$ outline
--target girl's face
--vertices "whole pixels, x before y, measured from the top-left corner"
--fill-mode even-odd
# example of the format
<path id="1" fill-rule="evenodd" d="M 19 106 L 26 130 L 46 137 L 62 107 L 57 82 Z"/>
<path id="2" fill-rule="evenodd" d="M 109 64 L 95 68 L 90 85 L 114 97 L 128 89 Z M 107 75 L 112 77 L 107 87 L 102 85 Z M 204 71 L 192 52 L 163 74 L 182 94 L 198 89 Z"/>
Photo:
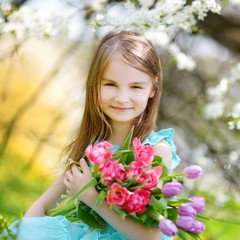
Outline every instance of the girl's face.
<path id="1" fill-rule="evenodd" d="M 132 67 L 123 61 L 120 56 L 114 56 L 111 60 L 103 75 L 101 82 L 100 106 L 103 111 L 111 120 L 111 124 L 127 123 L 131 124 L 132 120 L 139 116 L 145 109 L 147 105 L 149 98 L 153 97 L 155 92 L 154 90 L 152 81 L 149 75 Z"/>

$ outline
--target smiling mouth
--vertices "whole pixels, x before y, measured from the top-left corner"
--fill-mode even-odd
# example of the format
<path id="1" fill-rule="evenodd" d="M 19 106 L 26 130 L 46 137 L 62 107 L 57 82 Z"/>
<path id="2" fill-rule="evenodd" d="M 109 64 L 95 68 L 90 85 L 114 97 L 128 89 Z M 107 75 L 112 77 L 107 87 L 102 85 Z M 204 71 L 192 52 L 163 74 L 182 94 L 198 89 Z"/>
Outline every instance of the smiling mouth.
<path id="1" fill-rule="evenodd" d="M 115 110 L 120 111 L 125 112 L 123 111 L 128 111 L 132 109 L 132 107 L 127 107 L 129 108 L 125 107 L 120 107 L 110 106 Z"/>

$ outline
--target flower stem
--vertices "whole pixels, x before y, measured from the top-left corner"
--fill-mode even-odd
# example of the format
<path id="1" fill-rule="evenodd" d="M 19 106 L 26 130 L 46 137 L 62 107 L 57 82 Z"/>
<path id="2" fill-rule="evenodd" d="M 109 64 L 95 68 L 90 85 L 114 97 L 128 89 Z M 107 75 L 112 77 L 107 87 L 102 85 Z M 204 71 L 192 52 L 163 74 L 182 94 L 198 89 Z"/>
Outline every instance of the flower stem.
<path id="1" fill-rule="evenodd" d="M 170 180 L 175 178 L 180 177 L 184 175 L 184 173 L 177 173 L 172 175 L 171 175 L 163 177 L 164 178 L 159 178 L 162 180 Z"/>

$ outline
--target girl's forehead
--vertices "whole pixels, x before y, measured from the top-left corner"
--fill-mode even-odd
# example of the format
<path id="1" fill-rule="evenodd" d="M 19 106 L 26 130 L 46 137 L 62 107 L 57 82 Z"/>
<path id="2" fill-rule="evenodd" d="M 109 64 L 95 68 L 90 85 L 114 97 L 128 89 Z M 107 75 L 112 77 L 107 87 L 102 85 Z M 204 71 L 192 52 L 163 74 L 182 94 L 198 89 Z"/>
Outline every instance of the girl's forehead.
<path id="1" fill-rule="evenodd" d="M 122 82 L 135 83 L 147 83 L 152 82 L 151 77 L 147 74 L 144 72 L 137 69 L 125 62 L 122 58 L 116 57 L 117 58 L 112 58 L 104 72 L 103 75 L 102 79 L 105 80 L 118 81 Z"/>
<path id="2" fill-rule="evenodd" d="M 125 59 L 119 54 L 116 54 L 112 56 L 111 57 L 109 60 L 108 65 L 107 65 L 105 70 L 104 73 L 106 73 L 110 71 L 111 70 L 121 70 L 119 69 L 123 70 L 128 71 L 131 69 L 137 69 L 132 65 Z M 138 71 L 140 71 L 139 69 Z"/>

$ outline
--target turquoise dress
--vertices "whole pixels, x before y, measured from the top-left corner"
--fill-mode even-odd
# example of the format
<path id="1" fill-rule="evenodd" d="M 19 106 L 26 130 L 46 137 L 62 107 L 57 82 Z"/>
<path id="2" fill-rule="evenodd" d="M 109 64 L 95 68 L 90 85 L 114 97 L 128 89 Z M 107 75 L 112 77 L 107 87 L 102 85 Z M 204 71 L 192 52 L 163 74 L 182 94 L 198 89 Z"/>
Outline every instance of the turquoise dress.
<path id="1" fill-rule="evenodd" d="M 17 239 L 20 240 L 86 240 L 129 240 L 110 226 L 107 223 L 106 230 L 102 231 L 96 230 L 91 230 L 86 224 L 82 223 L 73 223 L 69 221 L 63 216 L 59 216 L 53 217 L 46 216 L 44 217 L 35 217 L 23 218 L 12 223 L 9 228 L 13 234 L 18 236 Z M 174 169 L 180 162 L 180 160 L 176 153 L 176 147 L 173 141 L 174 134 L 174 130 L 170 128 L 171 129 L 163 129 L 157 132 L 153 132 L 147 137 L 143 143 L 144 144 L 156 145 L 158 143 L 162 140 L 166 141 L 170 144 L 172 151 L 172 165 Z M 161 240 L 172 240 L 172 238 L 167 236 L 163 236 Z M 2 233 L 3 238 L 7 236 L 6 231 Z M 113 150 L 117 150 L 119 146 L 113 146 Z M 9 240 L 12 238 L 8 238 Z"/>

